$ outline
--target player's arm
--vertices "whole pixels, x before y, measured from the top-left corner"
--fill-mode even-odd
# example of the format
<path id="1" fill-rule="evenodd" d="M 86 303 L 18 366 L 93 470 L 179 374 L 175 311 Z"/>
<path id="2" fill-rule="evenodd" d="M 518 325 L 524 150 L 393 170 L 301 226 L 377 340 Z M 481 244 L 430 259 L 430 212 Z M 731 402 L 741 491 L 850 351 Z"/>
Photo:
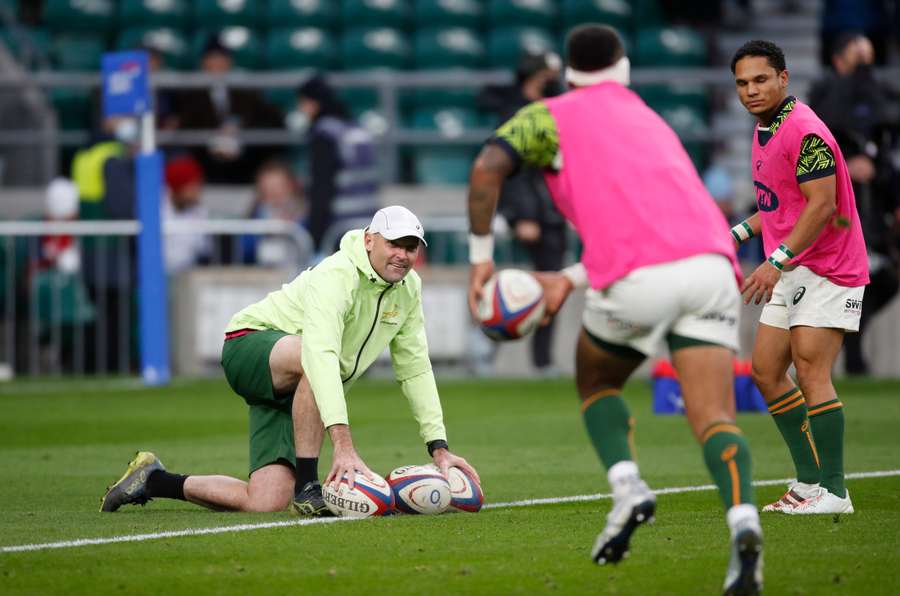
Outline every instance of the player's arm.
<path id="1" fill-rule="evenodd" d="M 752 215 L 731 228 L 731 233 L 736 246 L 738 246 L 754 237 L 759 235 L 762 230 L 758 211 Z"/>
<path id="2" fill-rule="evenodd" d="M 398 333 L 391 342 L 390 347 L 391 358 L 396 378 L 418 424 L 420 435 L 435 463 L 446 477 L 450 466 L 457 466 L 470 473 L 477 479 L 477 471 L 462 458 L 453 454 L 449 451 L 441 404 L 428 352 L 423 310 L 420 299 L 412 313 L 407 317 Z"/>
<path id="3" fill-rule="evenodd" d="M 483 286 L 493 273 L 493 237 L 491 233 L 491 225 L 502 185 L 507 176 L 515 172 L 522 163 L 544 168 L 552 166 L 559 148 L 557 127 L 544 102 L 535 102 L 523 108 L 500 127 L 478 155 L 471 171 L 468 196 L 468 209 L 470 225 L 469 254 L 471 266 L 469 296 L 469 306 L 474 317 L 477 312 L 477 305 Z"/>
<path id="4" fill-rule="evenodd" d="M 371 478 L 371 472 L 356 453 L 350 432 L 345 397 L 340 372 L 341 340 L 344 328 L 344 315 L 351 306 L 352 298 L 351 282 L 336 271 L 313 270 L 313 277 L 300 296 L 304 314 L 304 326 L 302 332 L 301 364 L 312 390 L 323 424 L 328 431 L 333 445 L 333 456 L 332 467 L 325 482 L 339 481 L 346 474 L 352 486 L 356 470 Z"/>

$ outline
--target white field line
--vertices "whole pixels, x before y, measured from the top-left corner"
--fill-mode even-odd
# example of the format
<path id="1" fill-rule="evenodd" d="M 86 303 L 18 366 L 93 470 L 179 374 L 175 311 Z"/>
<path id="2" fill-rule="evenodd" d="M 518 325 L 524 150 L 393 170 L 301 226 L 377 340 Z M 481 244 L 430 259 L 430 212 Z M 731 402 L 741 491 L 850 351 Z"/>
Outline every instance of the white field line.
<path id="1" fill-rule="evenodd" d="M 103 538 L 89 538 L 55 542 L 4 546 L 0 548 L 0 553 L 28 552 L 55 549 L 61 549 L 129 542 L 140 542 L 150 540 L 240 532 L 272 528 L 314 525 L 357 520 L 365 518 L 316 518 L 308 519 L 246 524 L 118 536 Z M 612 495 L 608 493 L 523 500 L 519 501 L 485 504 L 484 509 L 524 507 L 565 503 L 595 501 L 609 499 Z M 699 485 L 693 486 L 664 488 L 652 491 L 658 495 L 675 494 L 716 490 L 716 485 Z M 846 474 L 846 479 L 861 479 L 900 476 L 900 469 L 893 470 L 853 473 Z M 782 479 L 755 481 L 753 486 L 767 486 L 785 484 L 793 480 L 788 478 Z"/>

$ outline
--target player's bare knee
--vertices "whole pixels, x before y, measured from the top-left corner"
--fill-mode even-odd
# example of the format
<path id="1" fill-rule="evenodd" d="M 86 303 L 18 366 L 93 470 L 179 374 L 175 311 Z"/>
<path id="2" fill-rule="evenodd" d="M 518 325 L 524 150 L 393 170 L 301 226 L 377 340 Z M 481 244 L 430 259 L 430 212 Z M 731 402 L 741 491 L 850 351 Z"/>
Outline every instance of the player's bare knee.
<path id="1" fill-rule="evenodd" d="M 754 362 L 751 369 L 751 377 L 754 383 L 761 391 L 766 392 L 767 388 L 773 387 L 780 382 L 780 377 L 772 372 L 774 371 L 762 369 Z"/>

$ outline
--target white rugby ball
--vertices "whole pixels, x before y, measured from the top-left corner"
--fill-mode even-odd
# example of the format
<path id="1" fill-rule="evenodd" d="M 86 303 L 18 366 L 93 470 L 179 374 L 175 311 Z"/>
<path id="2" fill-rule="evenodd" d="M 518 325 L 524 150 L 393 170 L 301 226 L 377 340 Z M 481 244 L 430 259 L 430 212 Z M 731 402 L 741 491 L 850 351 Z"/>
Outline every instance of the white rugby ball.
<path id="1" fill-rule="evenodd" d="M 438 471 L 427 466 L 410 465 L 397 468 L 390 473 L 387 480 L 394 493 L 396 508 L 401 512 L 416 514 L 438 514 L 443 512 L 451 505 L 451 492 L 449 483 Z"/>
<path id="2" fill-rule="evenodd" d="M 509 340 L 521 338 L 533 332 L 543 318 L 545 307 L 542 288 L 534 276 L 524 270 L 514 269 L 505 269 L 494 275 L 484 286 L 482 297 L 478 306 L 478 314 L 482 331 L 494 340 Z"/>
<path id="3" fill-rule="evenodd" d="M 346 476 L 342 478 L 336 489 L 333 489 L 330 483 L 322 486 L 323 497 L 328 508 L 336 517 L 363 517 L 388 515 L 394 512 L 394 499 L 392 489 L 385 479 L 373 473 L 374 480 L 370 480 L 360 473 L 356 473 L 354 487 L 350 490 Z"/>
<path id="4" fill-rule="evenodd" d="M 458 467 L 451 467 L 448 474 L 451 493 L 451 508 L 467 512 L 479 512 L 484 503 L 484 495 L 481 487 L 477 481 Z M 433 464 L 428 464 L 432 469 L 438 470 L 437 466 Z"/>

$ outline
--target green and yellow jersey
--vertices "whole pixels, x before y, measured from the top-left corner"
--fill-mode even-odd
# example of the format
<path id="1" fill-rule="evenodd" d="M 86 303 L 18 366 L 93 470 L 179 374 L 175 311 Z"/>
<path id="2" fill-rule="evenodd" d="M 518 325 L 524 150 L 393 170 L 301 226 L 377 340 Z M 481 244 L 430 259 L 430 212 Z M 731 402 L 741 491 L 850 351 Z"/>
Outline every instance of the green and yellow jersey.
<path id="1" fill-rule="evenodd" d="M 796 176 L 798 183 L 802 183 L 836 174 L 836 164 L 834 154 L 822 138 L 814 134 L 809 134 L 803 138 L 796 168 Z M 758 127 L 757 135 L 760 146 L 764 146 L 774 135 L 790 114 L 797 102 L 796 97 L 788 96 L 782 103 L 776 116 L 768 127 Z"/>
<path id="2" fill-rule="evenodd" d="M 559 136 L 556 123 L 544 101 L 536 101 L 524 107 L 498 128 L 488 142 L 498 145 L 506 151 L 514 161 L 517 167 L 523 163 L 534 167 L 559 169 Z"/>

